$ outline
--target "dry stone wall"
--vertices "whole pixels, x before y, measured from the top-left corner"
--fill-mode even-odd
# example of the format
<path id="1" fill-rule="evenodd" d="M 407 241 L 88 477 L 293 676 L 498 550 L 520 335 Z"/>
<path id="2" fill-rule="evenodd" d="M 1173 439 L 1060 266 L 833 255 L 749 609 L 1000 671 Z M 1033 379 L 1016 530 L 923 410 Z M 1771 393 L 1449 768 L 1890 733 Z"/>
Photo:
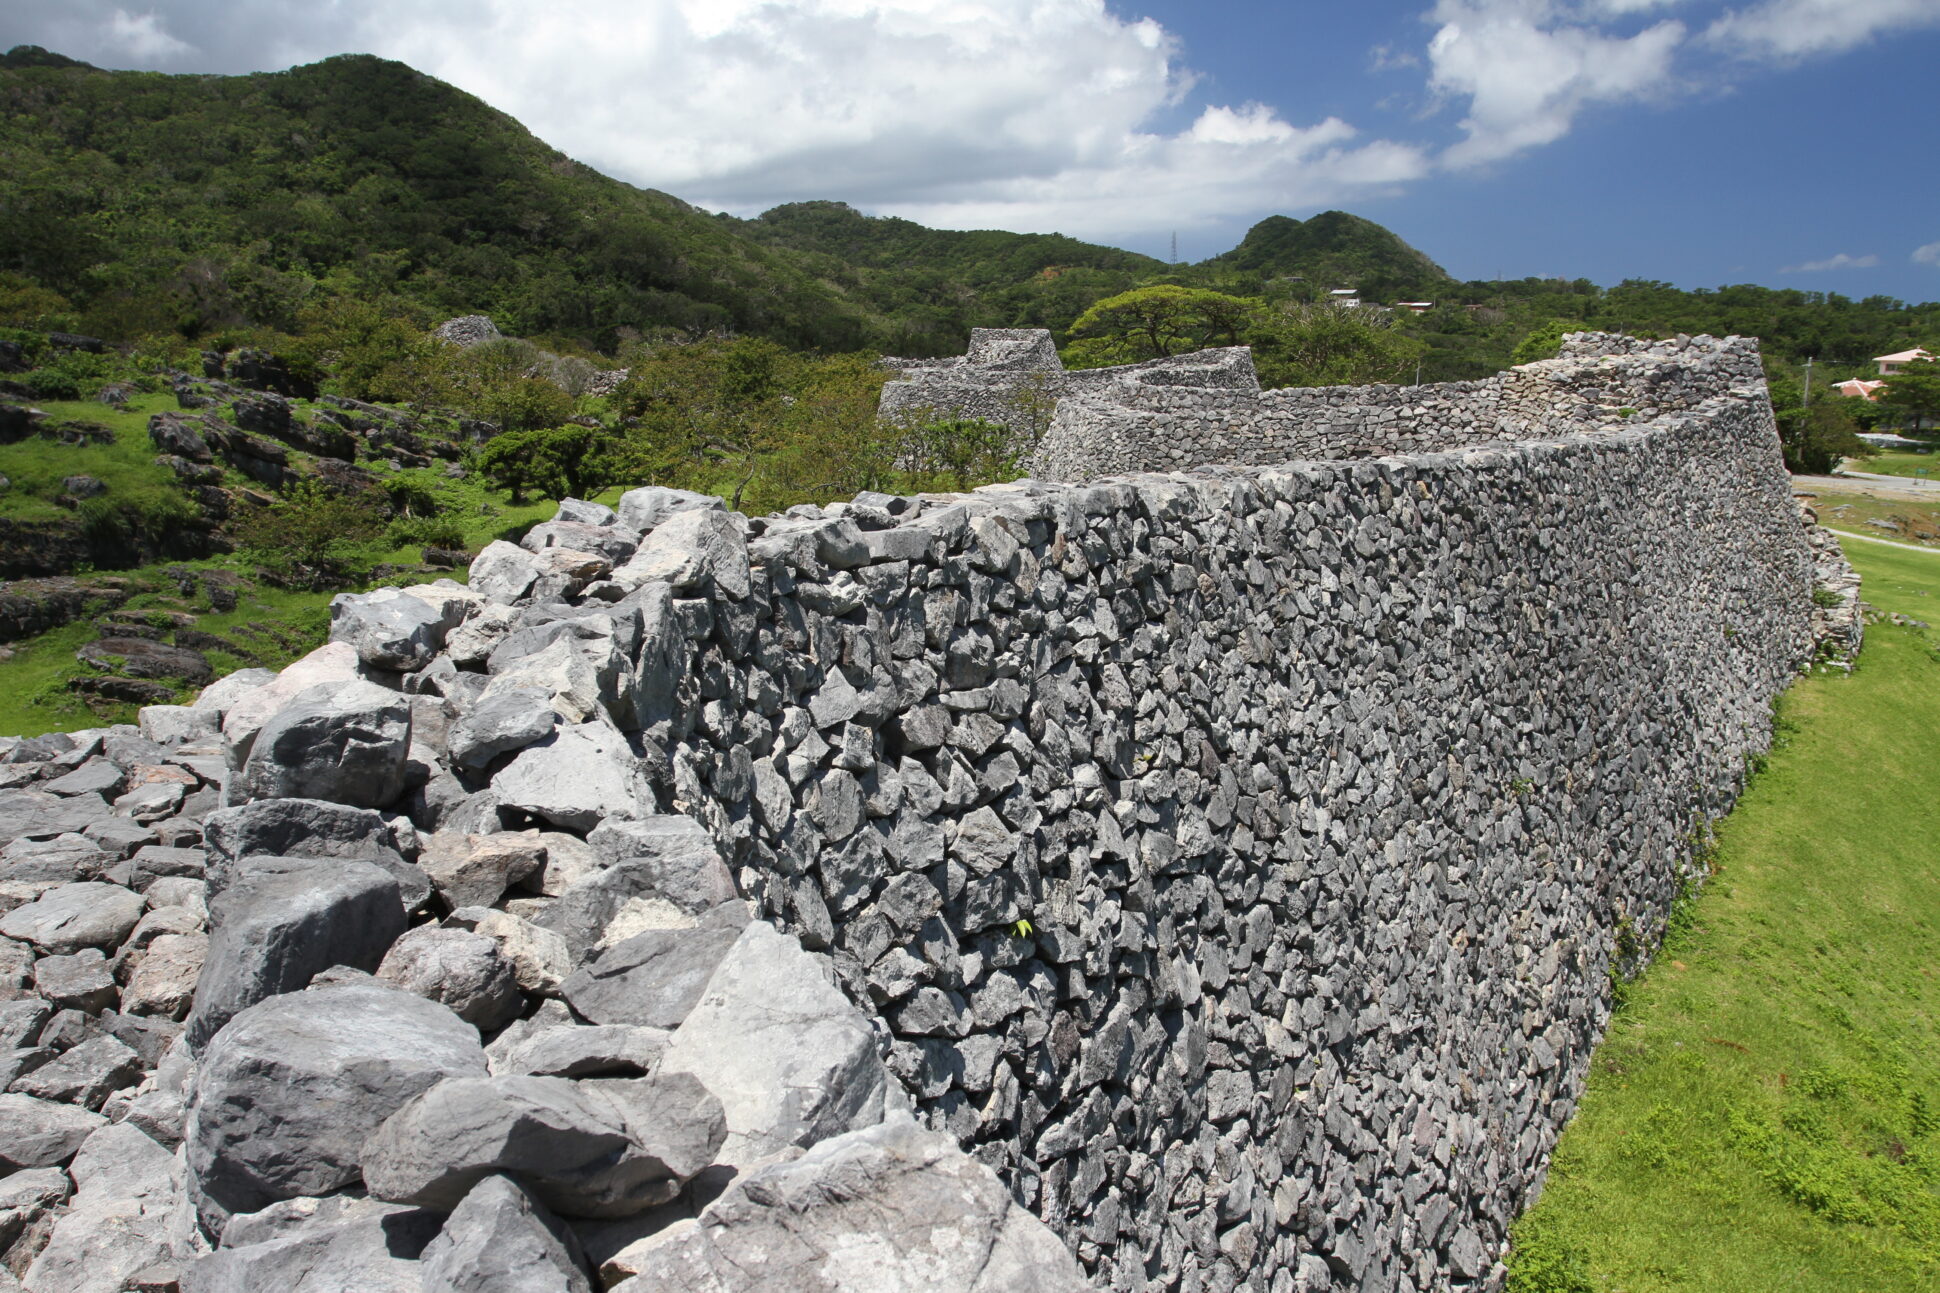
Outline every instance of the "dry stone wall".
<path id="1" fill-rule="evenodd" d="M 1407 398 L 1487 405 L 1452 431 L 1376 391 L 1365 408 L 1324 392 L 1335 459 L 995 486 L 965 496 L 873 496 L 751 521 L 702 496 L 641 488 L 614 509 L 568 500 L 555 520 L 479 554 L 468 582 L 338 599 L 330 644 L 287 670 L 220 681 L 193 708 L 145 710 L 143 728 L 0 747 L 9 875 L 38 895 L 0 922 L 20 1009 L 8 1116 L 37 1136 L 35 1197 L 7 1256 L 37 1293 L 173 1266 L 184 1289 L 263 1287 L 321 1251 L 359 1288 L 476 1275 L 524 1244 L 568 1287 L 744 1286 L 753 1256 L 788 1258 L 787 1278 L 859 1289 L 884 1267 L 951 1288 L 1143 1289 L 1406 1290 L 1494 1288 L 1508 1223 L 1537 1187 L 1606 1017 L 1612 957 L 1655 938 L 1707 822 L 1728 808 L 1768 734 L 1768 702 L 1815 653 L 1814 583 L 1839 574 L 1792 503 L 1749 346 L 1578 338 L 1564 365 Z M 1113 424 L 1132 446 L 1159 444 L 1160 398 Z M 1067 396 L 1058 425 L 1085 434 L 1094 404 Z M 356 1094 L 318 1119 L 303 1090 Z"/>
<path id="2" fill-rule="evenodd" d="M 1766 746 L 1768 702 L 1811 655 L 1811 565 L 1765 409 L 1729 396 L 1640 425 L 1442 454 L 989 489 L 962 501 L 863 500 L 832 522 L 779 523 L 755 537 L 749 597 L 707 603 L 707 632 L 680 635 L 686 689 L 664 739 L 675 801 L 708 824 L 766 910 L 833 956 L 852 994 L 880 1011 L 893 1037 L 889 1059 L 926 1116 L 988 1160 L 1111 1288 L 1429 1289 L 1490 1286 L 1509 1222 L 1537 1184 L 1607 1014 L 1607 975 L 1620 929 L 1648 941 L 1682 880 L 1693 837 L 1736 796 L 1746 756 Z"/>
<path id="3" fill-rule="evenodd" d="M 1215 350 L 1128 366 L 1064 372 L 1046 330 L 978 330 L 968 355 L 947 361 L 896 361 L 902 378 L 884 388 L 884 411 L 935 410 L 1004 422 L 1019 433 L 1019 448 L 1033 474 L 1052 480 L 1087 480 L 1132 471 L 1187 469 L 1207 464 L 1266 464 L 1302 459 L 1336 459 L 1437 451 L 1488 442 L 1509 442 L 1617 424 L 1642 414 L 1687 410 L 1732 388 L 1763 391 L 1763 376 L 1754 339 L 1695 337 L 1653 342 L 1605 334 L 1572 334 L 1557 357 L 1478 381 L 1417 386 L 1345 386 L 1261 391 L 1245 348 Z M 1019 418 L 1020 390 L 1056 396 L 1033 435 Z"/>

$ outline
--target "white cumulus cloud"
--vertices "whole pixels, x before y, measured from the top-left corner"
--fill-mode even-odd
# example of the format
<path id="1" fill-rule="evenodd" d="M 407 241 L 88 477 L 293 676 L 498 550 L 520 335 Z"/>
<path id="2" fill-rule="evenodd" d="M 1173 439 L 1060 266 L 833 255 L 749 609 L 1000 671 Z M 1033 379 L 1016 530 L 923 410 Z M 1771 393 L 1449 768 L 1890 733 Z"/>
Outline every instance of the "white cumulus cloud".
<path id="1" fill-rule="evenodd" d="M 1912 254 L 1911 259 L 1916 263 L 1936 266 L 1940 266 L 1940 240 L 1917 248 Z"/>
<path id="2" fill-rule="evenodd" d="M 1679 20 L 1660 21 L 1630 35 L 1616 34 L 1549 0 L 1439 0 L 1431 16 L 1439 26 L 1429 45 L 1432 89 L 1449 98 L 1466 98 L 1465 138 L 1444 152 L 1443 164 L 1459 168 L 1495 161 L 1564 137 L 1581 111 L 1594 104 L 1640 99 L 1674 89 L 1672 61 L 1687 32 Z M 1635 0 L 1604 0 L 1605 9 L 1637 10 L 1654 6 Z"/>
<path id="3" fill-rule="evenodd" d="M 1894 30 L 1940 26 L 1940 4 L 1934 0 L 1763 0 L 1720 16 L 1704 33 L 1706 42 L 1749 58 L 1786 62 L 1847 51 Z"/>
<path id="4" fill-rule="evenodd" d="M 516 117 L 552 145 L 613 175 L 744 215 L 783 201 L 829 197 L 950 227 L 985 225 L 1095 235 L 1148 233 L 1353 200 L 1428 172 L 1425 154 L 1408 144 L 1362 139 L 1343 121 L 1291 122 L 1266 105 L 1187 104 L 1196 79 L 1159 23 L 1118 16 L 1101 0 L 552 0 L 541 6 L 525 0 L 345 0 L 299 6 L 291 0 L 240 0 L 219 9 L 193 0 L 157 0 L 142 16 L 160 40 L 144 52 L 111 31 L 111 7 L 100 0 L 68 0 L 23 38 L 108 65 L 228 71 L 278 67 L 354 50 L 398 59 L 467 90 Z M 1179 108 L 1198 108 L 1184 127 L 1166 124 Z"/>
<path id="5" fill-rule="evenodd" d="M 1785 267 L 1780 271 L 1787 274 L 1824 272 L 1840 270 L 1873 268 L 1879 266 L 1880 258 L 1874 254 L 1855 256 L 1841 252 L 1827 258 Z"/>

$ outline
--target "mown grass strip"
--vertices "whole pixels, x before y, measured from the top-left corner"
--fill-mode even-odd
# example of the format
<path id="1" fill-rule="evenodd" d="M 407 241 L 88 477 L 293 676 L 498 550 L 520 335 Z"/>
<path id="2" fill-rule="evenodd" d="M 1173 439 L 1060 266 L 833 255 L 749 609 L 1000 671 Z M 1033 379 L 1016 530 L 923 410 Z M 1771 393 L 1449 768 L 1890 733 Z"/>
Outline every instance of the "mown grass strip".
<path id="1" fill-rule="evenodd" d="M 1512 1293 L 1772 1293 L 1776 1290 L 1879 1291 L 1940 1289 L 1940 803 L 1940 632 L 1882 622 L 1869 626 L 1864 657 L 1852 675 L 1823 674 L 1800 681 L 1779 704 L 1779 742 L 1716 838 L 1716 874 L 1627 997 L 1596 1056 L 1580 1111 L 1560 1142 L 1543 1199 L 1516 1225 Z M 1850 543 L 1869 604 L 1927 621 L 1940 616 L 1940 565 L 1924 553 Z"/>

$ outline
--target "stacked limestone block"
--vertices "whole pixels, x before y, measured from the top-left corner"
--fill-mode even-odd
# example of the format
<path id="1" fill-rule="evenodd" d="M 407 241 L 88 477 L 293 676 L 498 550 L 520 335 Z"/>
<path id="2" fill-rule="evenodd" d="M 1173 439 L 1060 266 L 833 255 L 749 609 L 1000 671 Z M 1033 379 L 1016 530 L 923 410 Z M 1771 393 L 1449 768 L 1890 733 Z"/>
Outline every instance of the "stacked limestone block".
<path id="1" fill-rule="evenodd" d="M 878 498 L 751 524 L 749 594 L 676 600 L 681 687 L 663 738 L 676 803 L 708 825 L 750 894 L 832 960 L 852 996 L 878 1009 L 894 1037 L 889 1060 L 925 1119 L 966 1143 L 1113 1288 L 1474 1288 L 1495 1284 L 1508 1223 L 1536 1187 L 1607 1014 L 1607 972 L 1619 928 L 1651 939 L 1681 878 L 1693 834 L 1729 806 L 1768 730 L 1768 702 L 1811 656 L 1811 564 L 1766 413 L 1727 397 L 1694 413 L 1535 443 L 1408 458 L 1130 478 L 1083 487 L 1018 484 L 954 499 Z"/>
<path id="2" fill-rule="evenodd" d="M 1017 1205 L 989 1168 L 911 1120 L 906 1097 L 885 1066 L 880 1029 L 839 991 L 826 958 L 754 917 L 709 836 L 665 804 L 640 720 L 672 686 L 641 607 L 673 614 L 668 585 L 642 573 L 675 547 L 645 532 L 692 509 L 732 526 L 716 501 L 654 492 L 640 526 L 585 504 L 479 561 L 474 588 L 447 583 L 338 599 L 331 643 L 282 672 L 232 676 L 189 707 L 151 707 L 133 727 L 7 743 L 0 769 L 6 848 L 0 1116 L 0 1286 L 38 1293 L 492 1290 L 850 1288 L 1077 1289 L 1085 1282 L 1058 1238 Z"/>
<path id="3" fill-rule="evenodd" d="M 1267 464 L 1302 458 L 1337 459 L 1443 451 L 1488 442 L 1514 442 L 1685 411 L 1735 388 L 1763 397 L 1763 378 L 1754 340 L 1699 337 L 1649 343 L 1601 334 L 1572 334 L 1557 359 L 1529 364 L 1480 381 L 1412 386 L 1333 387 L 1260 391 L 1248 362 L 1242 373 L 1218 350 L 1203 368 L 1136 366 L 1065 375 L 1050 425 L 1029 449 L 1028 468 L 1047 479 L 1084 480 L 1130 471 L 1188 469 L 1211 463 Z M 1016 375 L 967 366 L 948 370 L 915 369 L 884 389 L 884 407 L 976 408 L 1015 397 Z M 1178 366 L 1197 355 L 1162 362 Z"/>

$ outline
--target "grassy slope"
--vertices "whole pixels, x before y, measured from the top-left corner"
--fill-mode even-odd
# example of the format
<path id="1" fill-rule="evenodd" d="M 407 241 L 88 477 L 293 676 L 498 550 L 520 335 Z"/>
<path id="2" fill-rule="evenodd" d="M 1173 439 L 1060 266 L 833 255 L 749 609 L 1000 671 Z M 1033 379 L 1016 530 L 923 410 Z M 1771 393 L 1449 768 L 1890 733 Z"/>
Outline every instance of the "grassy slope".
<path id="1" fill-rule="evenodd" d="M 1598 1052 L 1580 1112 L 1561 1141 L 1543 1199 L 1518 1225 L 1512 1290 L 1763 1293 L 1773 1290 L 1923 1290 L 1940 1288 L 1940 859 L 1932 809 L 1940 748 L 1940 633 L 1881 623 L 1870 627 L 1863 660 L 1852 676 L 1822 675 L 1799 682 L 1780 704 L 1782 742 L 1718 834 L 1717 873 L 1631 994 Z M 1868 602 L 1926 620 L 1940 618 L 1940 557 L 1853 543 Z"/>
<path id="2" fill-rule="evenodd" d="M 218 675 L 252 665 L 279 668 L 320 645 L 327 636 L 329 592 L 283 590 L 259 584 L 245 590 L 235 611 L 215 613 L 202 592 L 185 599 L 157 566 L 125 572 L 127 577 L 155 587 L 128 600 L 123 609 L 195 612 L 198 630 L 230 639 L 252 650 L 253 659 L 206 651 Z M 75 651 L 100 635 L 94 620 L 83 620 L 10 646 L 14 655 L 0 664 L 0 735 L 30 735 L 134 720 L 138 706 L 101 704 L 92 709 L 66 687 L 70 677 L 94 672 L 76 661 Z M 440 504 L 465 532 L 466 545 L 474 550 L 497 538 L 515 538 L 532 525 L 555 515 L 557 502 L 540 499 L 512 508 L 501 492 L 489 490 L 475 478 L 452 482 L 434 470 L 409 473 L 439 497 Z M 371 546 L 369 561 L 412 564 L 420 558 L 417 544 L 394 545 L 387 538 Z M 247 574 L 252 567 L 238 556 L 210 560 L 163 563 L 192 569 L 221 568 Z M 613 504 L 622 491 L 614 487 L 594 499 Z M 415 582 L 426 575 L 385 582 Z M 379 475 L 392 474 L 379 465 Z"/>
<path id="3" fill-rule="evenodd" d="M 67 475 L 93 475 L 110 487 L 103 502 L 179 503 L 183 496 L 171 472 L 154 464 L 157 450 L 145 430 L 152 413 L 178 408 L 172 394 L 139 394 L 130 399 L 125 412 L 91 400 L 33 402 L 55 422 L 86 421 L 108 427 L 116 435 L 112 444 L 71 445 L 33 436 L 0 449 L 0 469 L 12 482 L 0 496 L 0 515 L 24 521 L 58 520 L 73 515 L 53 504 Z"/>
<path id="4" fill-rule="evenodd" d="M 1940 458 L 1933 453 L 1916 453 L 1909 451 L 1884 451 L 1863 460 L 1848 459 L 1845 465 L 1851 470 L 1877 474 L 1940 479 Z"/>
<path id="5" fill-rule="evenodd" d="M 1940 496 L 1929 502 L 1876 498 L 1822 489 L 1815 491 L 1814 505 L 1823 525 L 1835 531 L 1904 542 L 1931 543 L 1940 539 Z M 1901 526 L 1897 533 L 1864 524 L 1871 519 L 1891 520 Z"/>

